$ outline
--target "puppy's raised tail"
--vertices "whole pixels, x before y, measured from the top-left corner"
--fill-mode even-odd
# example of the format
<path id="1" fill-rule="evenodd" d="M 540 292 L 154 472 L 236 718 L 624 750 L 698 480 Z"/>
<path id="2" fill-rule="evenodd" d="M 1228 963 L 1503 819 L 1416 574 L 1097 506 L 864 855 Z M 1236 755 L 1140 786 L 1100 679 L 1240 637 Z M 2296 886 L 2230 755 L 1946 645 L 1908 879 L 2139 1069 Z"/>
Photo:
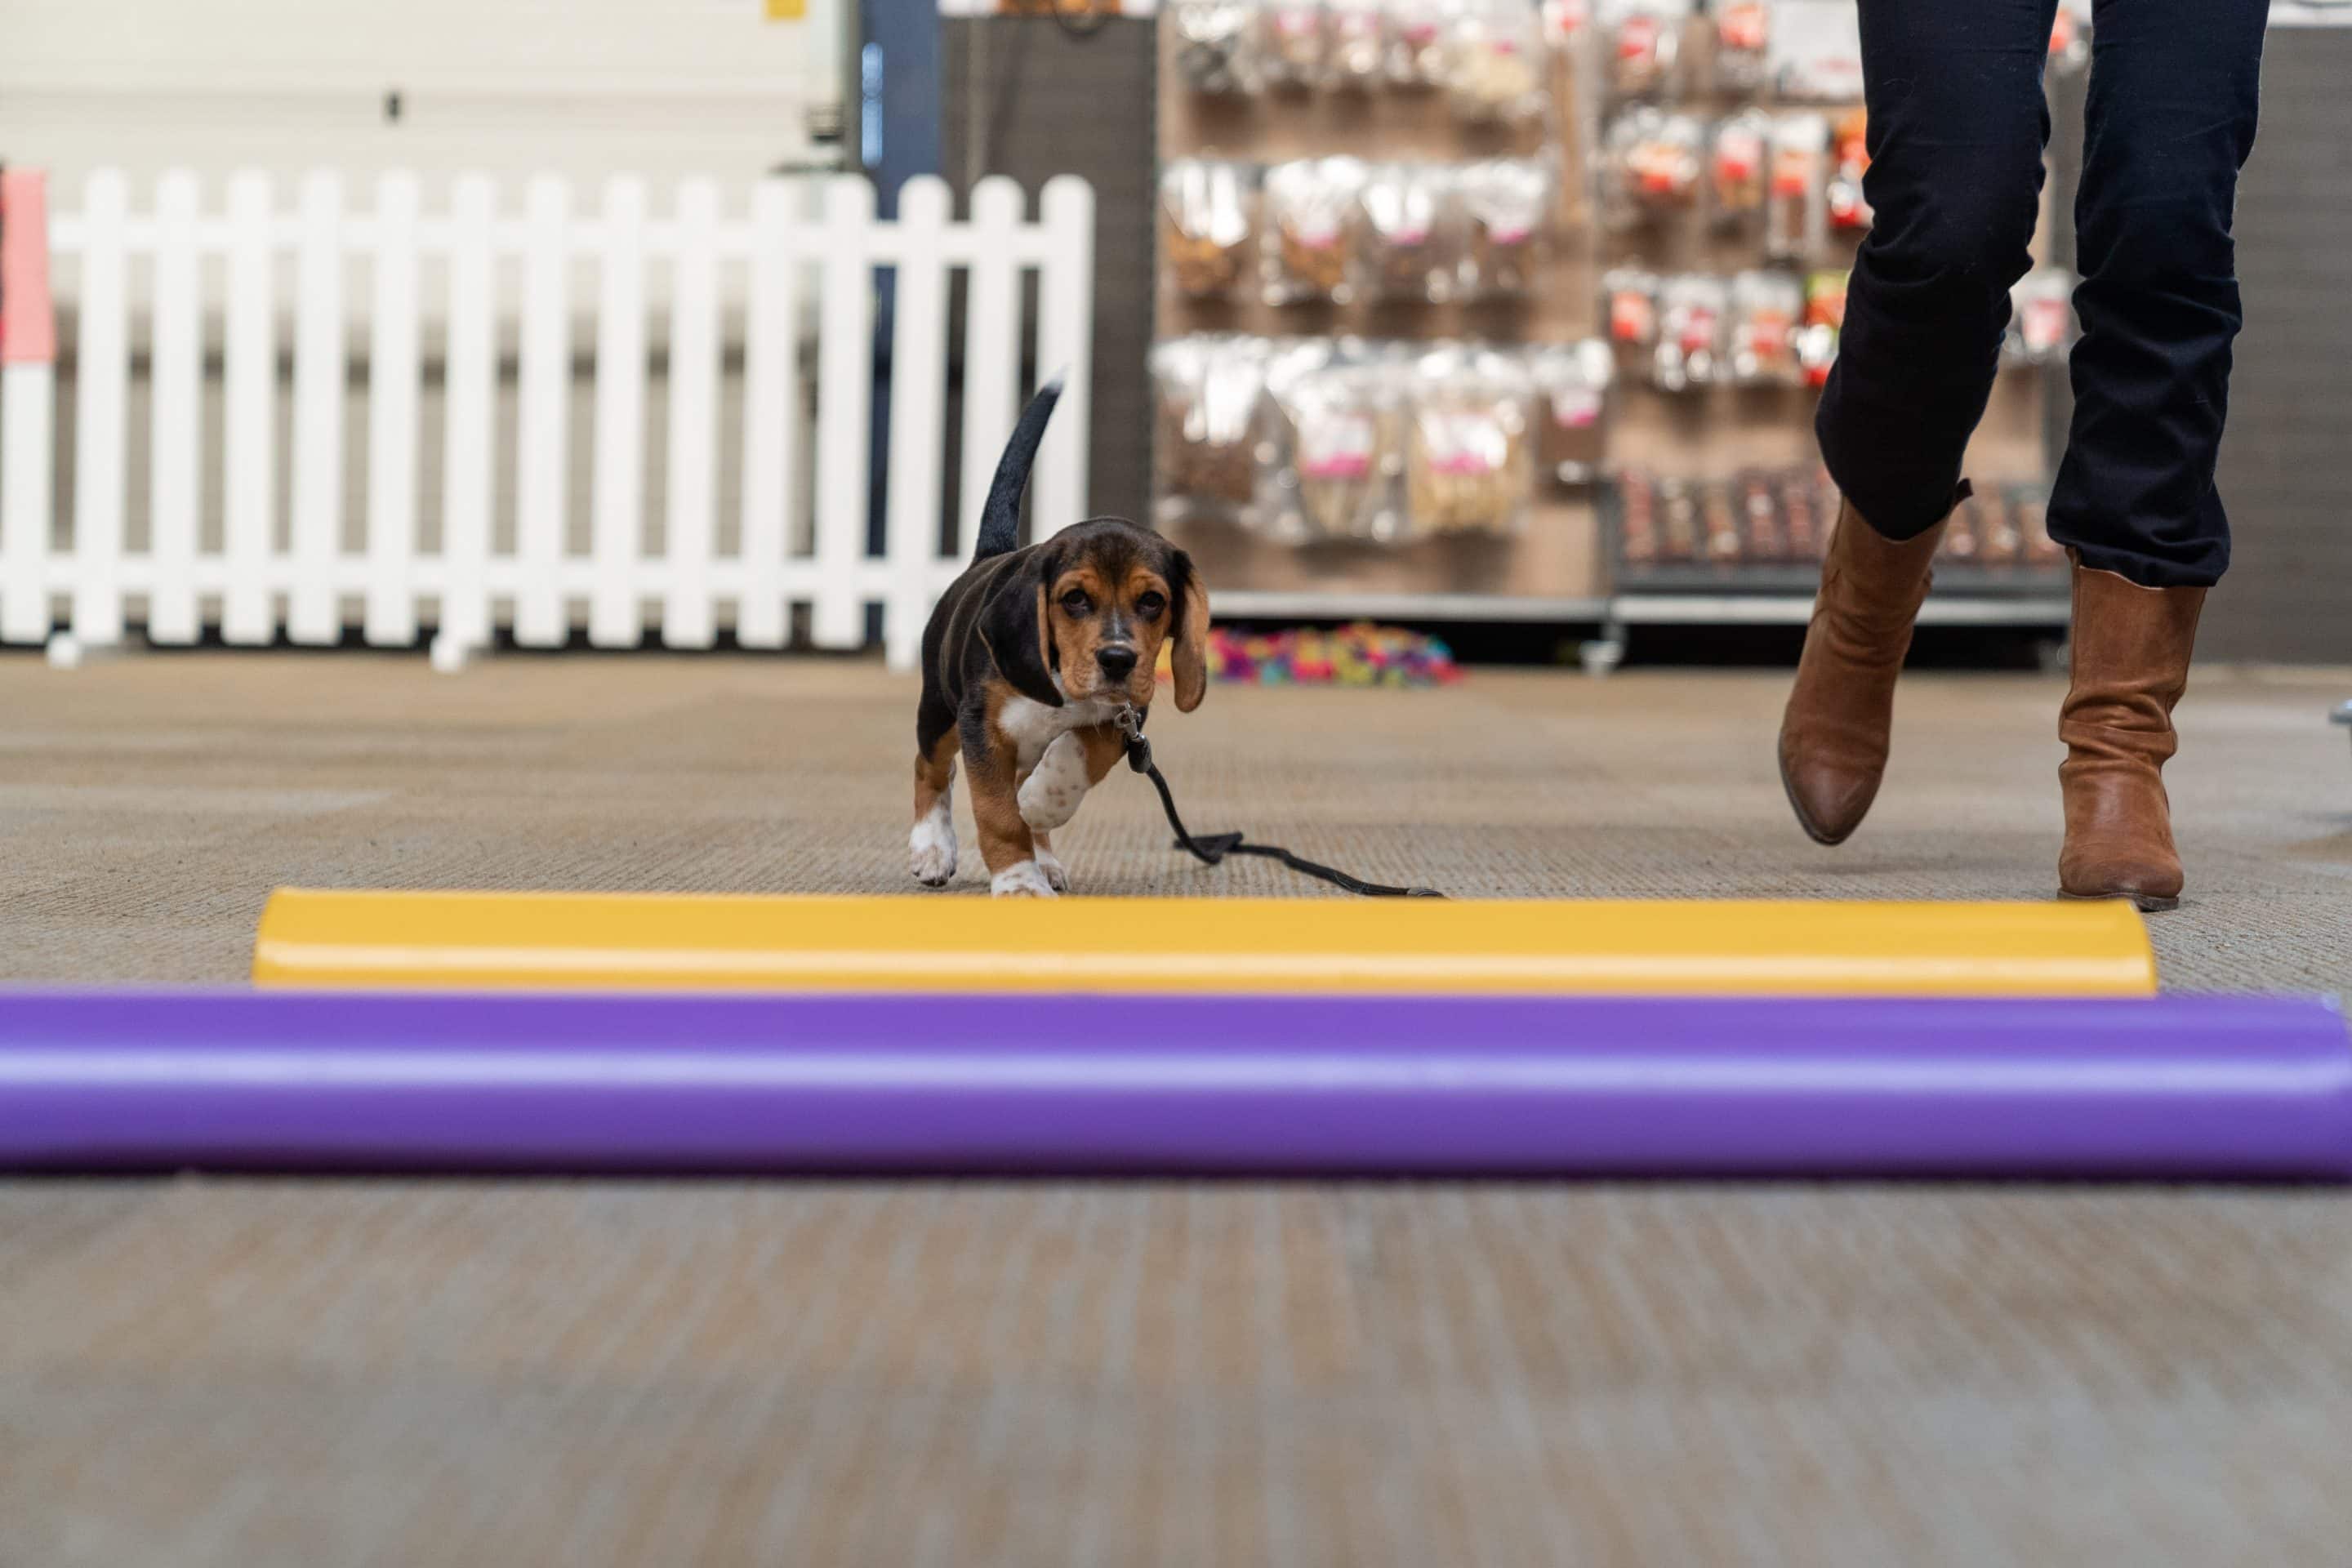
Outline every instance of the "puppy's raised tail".
<path id="1" fill-rule="evenodd" d="M 999 460 L 982 515 L 979 536 L 973 557 L 975 561 L 1010 552 L 1018 548 L 1021 504 L 1032 465 L 1063 387 L 1064 376 L 1058 373 L 1040 386 L 1022 415 Z"/>

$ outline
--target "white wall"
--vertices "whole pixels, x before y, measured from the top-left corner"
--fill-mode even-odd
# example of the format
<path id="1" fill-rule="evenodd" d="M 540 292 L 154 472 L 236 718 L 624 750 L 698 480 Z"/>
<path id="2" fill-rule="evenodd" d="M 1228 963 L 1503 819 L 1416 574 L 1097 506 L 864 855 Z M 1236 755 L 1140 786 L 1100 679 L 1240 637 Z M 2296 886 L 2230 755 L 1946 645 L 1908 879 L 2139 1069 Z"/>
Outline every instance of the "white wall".
<path id="1" fill-rule="evenodd" d="M 59 194 L 75 192 L 90 166 L 122 165 L 142 192 L 161 168 L 186 163 L 213 179 L 240 166 L 262 167 L 288 180 L 310 168 L 333 166 L 359 178 L 388 166 L 412 166 L 432 176 L 478 167 L 516 182 L 541 169 L 568 174 L 590 189 L 613 171 L 642 172 L 660 184 L 688 172 L 741 181 L 779 163 L 817 157 L 806 135 L 811 106 L 841 100 L 845 0 L 808 0 L 806 21 L 770 20 L 766 0 L 0 0 L 0 159 L 51 168 Z M 383 101 L 391 89 L 403 93 L 403 120 L 387 124 Z"/>

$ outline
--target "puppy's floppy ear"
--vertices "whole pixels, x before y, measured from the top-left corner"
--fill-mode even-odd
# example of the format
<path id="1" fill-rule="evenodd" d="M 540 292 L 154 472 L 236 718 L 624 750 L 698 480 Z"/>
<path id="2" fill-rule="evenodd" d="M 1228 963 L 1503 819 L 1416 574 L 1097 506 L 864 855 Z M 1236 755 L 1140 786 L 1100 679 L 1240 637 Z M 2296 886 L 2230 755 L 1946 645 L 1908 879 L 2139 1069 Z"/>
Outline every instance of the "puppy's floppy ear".
<path id="1" fill-rule="evenodd" d="M 1171 662 L 1175 702 L 1180 711 L 1190 712 L 1197 709 L 1204 699 L 1207 682 L 1206 641 L 1212 616 L 1205 584 L 1186 552 L 1180 551 L 1173 555 L 1171 574 L 1177 577 L 1175 614 L 1172 626 Z"/>
<path id="2" fill-rule="evenodd" d="M 1024 696 L 1051 708 L 1065 705 L 1053 677 L 1046 592 L 1049 576 L 1042 555 L 1008 573 L 982 612 L 977 628 L 999 672 Z"/>

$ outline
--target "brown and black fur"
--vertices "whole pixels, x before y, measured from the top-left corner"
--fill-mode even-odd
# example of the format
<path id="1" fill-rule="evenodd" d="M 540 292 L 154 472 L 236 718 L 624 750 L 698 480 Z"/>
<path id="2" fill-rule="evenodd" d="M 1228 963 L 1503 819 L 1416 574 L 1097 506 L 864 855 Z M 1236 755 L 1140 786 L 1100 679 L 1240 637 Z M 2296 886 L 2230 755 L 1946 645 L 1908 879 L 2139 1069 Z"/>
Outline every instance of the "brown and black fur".
<path id="1" fill-rule="evenodd" d="M 1206 692 L 1207 591 L 1186 553 L 1147 528 L 1119 518 L 1089 519 L 1025 549 L 1017 545 L 1018 513 L 1028 469 L 1058 395 L 1058 383 L 1044 387 L 1023 415 L 993 479 L 972 564 L 944 595 L 925 630 L 922 689 L 918 713 L 915 809 L 919 826 L 951 787 L 959 752 L 964 759 L 984 860 L 993 875 L 1030 859 L 1051 859 L 1050 837 L 1024 821 L 1019 795 L 1037 760 L 1004 725 L 1009 707 L 1024 715 L 1033 740 L 1041 721 L 1036 710 L 1063 710 L 1042 723 L 1076 734 L 1085 752 L 1087 784 L 1098 784 L 1123 755 L 1123 742 L 1109 719 L 1121 703 L 1148 711 L 1162 646 L 1168 645 L 1177 708 L 1192 711 Z"/>

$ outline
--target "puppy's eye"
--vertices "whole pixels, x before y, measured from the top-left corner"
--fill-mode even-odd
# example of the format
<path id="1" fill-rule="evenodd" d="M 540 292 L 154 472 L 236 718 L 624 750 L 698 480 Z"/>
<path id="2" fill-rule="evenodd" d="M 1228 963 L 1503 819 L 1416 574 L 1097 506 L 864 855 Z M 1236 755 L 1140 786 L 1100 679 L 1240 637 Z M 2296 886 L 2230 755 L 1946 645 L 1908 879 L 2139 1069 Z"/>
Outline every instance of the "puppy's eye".
<path id="1" fill-rule="evenodd" d="M 1092 606 L 1090 598 L 1084 591 L 1074 589 L 1061 596 L 1060 605 L 1067 615 L 1075 618 L 1083 617 L 1090 614 Z"/>
<path id="2" fill-rule="evenodd" d="M 1165 597 L 1156 591 L 1147 591 L 1138 596 L 1135 605 L 1136 614 L 1148 618 L 1154 618 L 1165 610 L 1167 604 Z"/>

